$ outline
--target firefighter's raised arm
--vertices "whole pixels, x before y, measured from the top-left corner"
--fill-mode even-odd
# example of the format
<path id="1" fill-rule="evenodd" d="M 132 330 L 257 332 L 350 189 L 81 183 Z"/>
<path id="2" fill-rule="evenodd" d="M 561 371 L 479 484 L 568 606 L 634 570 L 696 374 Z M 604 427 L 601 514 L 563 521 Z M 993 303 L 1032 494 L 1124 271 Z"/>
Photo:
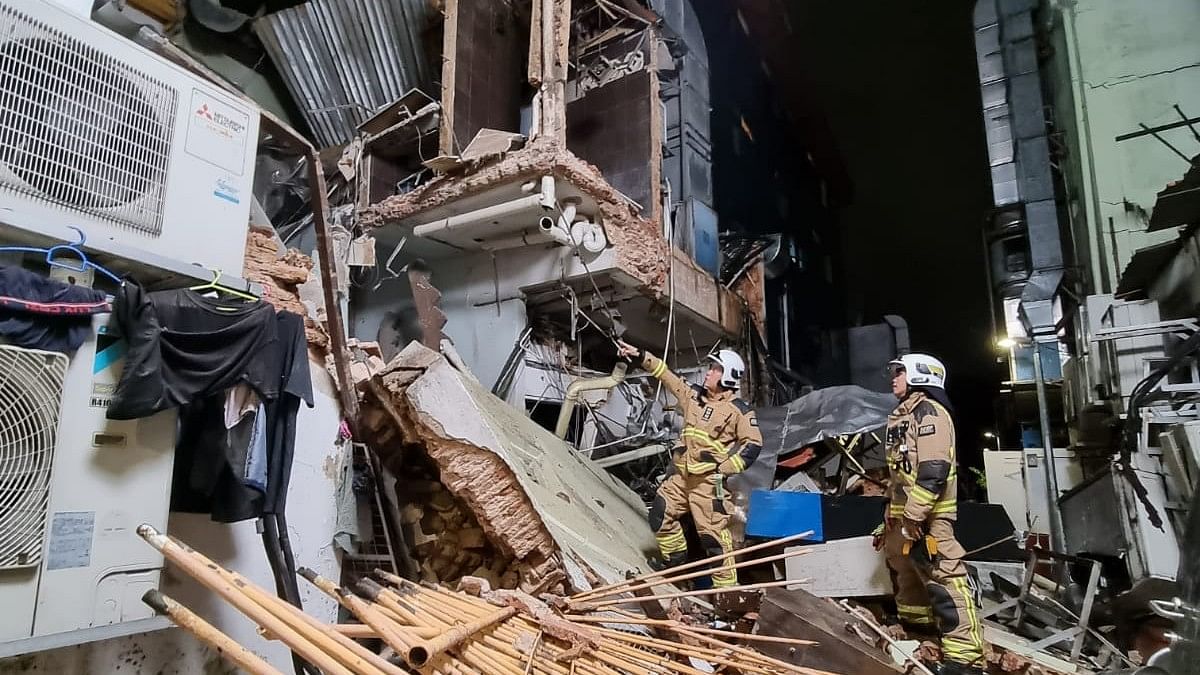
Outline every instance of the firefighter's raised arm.
<path id="1" fill-rule="evenodd" d="M 629 359 L 660 380 L 671 394 L 678 400 L 682 400 L 689 395 L 690 388 L 686 381 L 668 369 L 664 361 L 644 350 L 633 346 L 623 341 L 618 341 L 618 356 Z"/>

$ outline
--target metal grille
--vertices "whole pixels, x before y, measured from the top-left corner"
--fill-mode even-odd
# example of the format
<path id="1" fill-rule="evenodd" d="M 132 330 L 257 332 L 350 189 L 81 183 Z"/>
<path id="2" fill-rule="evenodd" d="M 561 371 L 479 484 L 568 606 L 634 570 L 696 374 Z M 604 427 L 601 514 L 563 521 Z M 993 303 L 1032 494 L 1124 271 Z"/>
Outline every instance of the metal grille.
<path id="1" fill-rule="evenodd" d="M 0 569 L 24 568 L 39 564 L 42 554 L 53 456 L 55 448 L 62 390 L 68 363 L 66 355 L 0 345 Z"/>
<path id="2" fill-rule="evenodd" d="M 391 542 L 384 519 L 385 506 L 377 490 L 378 482 L 374 480 L 370 462 L 366 454 L 369 450 L 362 444 L 355 443 L 353 447 L 353 456 L 356 472 L 368 477 L 365 493 L 360 493 L 356 488 L 356 495 L 361 509 L 365 508 L 369 514 L 369 531 L 360 532 L 358 551 L 354 553 L 344 553 L 342 557 L 342 586 L 351 587 L 359 580 L 370 577 L 375 568 L 381 568 L 394 574 L 398 574 Z"/>
<path id="3" fill-rule="evenodd" d="M 0 2 L 0 187 L 83 211 L 119 225 L 154 235 L 162 233 L 164 192 L 178 96 L 178 91 L 83 42 Z"/>

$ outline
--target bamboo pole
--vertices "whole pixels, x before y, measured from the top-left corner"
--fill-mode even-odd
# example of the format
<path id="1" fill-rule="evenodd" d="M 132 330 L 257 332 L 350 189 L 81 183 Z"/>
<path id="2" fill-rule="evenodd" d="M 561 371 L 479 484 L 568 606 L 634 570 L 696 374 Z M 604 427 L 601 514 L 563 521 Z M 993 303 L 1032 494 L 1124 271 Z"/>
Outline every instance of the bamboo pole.
<path id="1" fill-rule="evenodd" d="M 399 654 L 405 655 L 415 642 L 415 638 L 401 634 L 391 620 L 381 614 L 375 607 L 329 580 L 322 577 L 309 568 L 300 568 L 299 574 L 322 591 L 334 598 L 361 621 L 376 630 L 381 639 Z"/>
<path id="2" fill-rule="evenodd" d="M 381 587 L 368 580 L 363 580 L 378 596 L 380 603 L 420 620 L 420 612 L 424 612 L 429 618 L 442 624 L 453 630 L 457 621 L 463 617 L 433 602 L 444 597 L 438 593 L 415 585 L 410 586 L 414 594 L 401 597 L 393 589 Z M 506 673 L 515 668 L 519 671 L 522 657 L 515 649 L 507 648 L 497 640 L 485 634 L 475 635 L 482 644 L 471 645 L 471 640 L 459 646 L 459 651 L 465 656 L 480 662 L 493 669 L 500 668 Z M 496 610 L 492 605 L 482 603 L 478 606 L 472 605 L 467 613 L 468 618 L 481 616 L 480 611 Z M 429 606 L 420 606 L 421 600 L 429 600 Z M 404 607 L 403 602 L 407 602 L 413 605 L 412 609 Z"/>
<path id="3" fill-rule="evenodd" d="M 787 671 L 803 673 L 807 675 L 834 675 L 823 671 L 799 666 L 782 661 L 766 655 L 754 650 L 730 644 L 722 640 L 702 634 L 694 633 L 689 629 L 682 629 L 681 633 L 694 639 L 716 645 L 723 649 L 777 668 L 782 668 Z M 620 613 L 626 613 L 619 610 L 614 610 Z"/>
<path id="4" fill-rule="evenodd" d="M 534 664 L 537 652 L 541 644 L 543 636 L 543 632 L 539 632 L 537 635 L 529 653 L 525 668 L 523 675 L 530 675 Z"/>
<path id="5" fill-rule="evenodd" d="M 590 616 L 571 616 L 572 621 L 584 623 L 642 625 L 667 628 L 676 632 L 685 630 L 743 640 L 787 644 L 798 646 L 813 646 L 819 644 L 814 641 L 791 638 L 768 636 L 715 629 L 698 626 L 693 626 L 671 620 Z"/>
<path id="6" fill-rule="evenodd" d="M 667 585 L 708 575 L 725 570 L 740 569 L 749 566 L 767 563 L 808 554 L 811 549 L 799 549 L 794 551 L 767 557 L 740 562 L 728 567 L 716 567 L 675 576 L 669 576 L 659 580 L 651 580 L 628 587 L 596 595 L 592 595 L 587 599 L 591 600 L 621 593 L 631 592 L 657 586 Z"/>
<path id="7" fill-rule="evenodd" d="M 454 595 L 446 591 L 433 592 L 418 586 L 413 586 L 414 594 L 401 598 L 393 589 L 380 587 L 376 583 L 370 591 L 378 593 L 378 601 L 385 607 L 391 606 L 420 622 L 419 611 L 427 614 L 428 618 L 443 624 L 448 628 L 454 625 L 455 620 L 461 618 L 445 608 L 437 606 L 422 607 L 420 603 L 424 600 L 435 600 Z M 517 662 L 524 658 L 515 648 L 488 634 L 484 633 L 477 636 L 486 649 L 497 651 Z M 490 603 L 479 606 L 459 606 L 458 609 L 469 617 L 478 617 L 482 615 L 480 610 L 495 609 Z M 551 663 L 547 669 L 554 673 L 566 673 L 567 669 Z M 495 628 L 498 633 L 510 630 L 502 625 Z M 515 640 L 518 636 L 516 629 L 511 629 L 510 637 Z M 413 603 L 413 608 L 405 608 L 400 601 Z M 374 584 L 369 580 L 362 581 Z M 475 656 L 481 656 L 476 651 Z"/>
<path id="8" fill-rule="evenodd" d="M 341 634 L 352 639 L 374 639 L 379 638 L 377 634 L 371 627 L 364 624 L 333 624 L 331 628 Z"/>
<path id="9" fill-rule="evenodd" d="M 680 634 L 700 641 L 716 645 L 773 667 L 782 668 L 786 671 L 794 671 L 798 668 L 810 675 L 828 675 L 821 671 L 802 667 L 779 660 L 752 649 L 743 648 L 704 634 L 695 633 L 693 628 L 688 627 L 677 630 Z M 613 612 L 632 618 L 639 618 L 624 610 L 614 609 Z"/>
<path id="10" fill-rule="evenodd" d="M 747 663 L 745 659 L 740 661 L 731 659 L 728 654 L 721 654 L 719 651 L 675 643 L 654 640 L 653 638 L 642 638 L 614 631 L 620 638 L 614 636 L 610 639 L 623 639 L 628 642 L 644 645 L 667 652 L 695 658 L 715 663 L 719 665 L 729 666 L 741 669 L 752 669 L 758 672 L 771 672 L 765 668 Z M 800 673 L 805 672 L 794 666 L 789 666 L 789 671 Z"/>
<path id="11" fill-rule="evenodd" d="M 812 530 L 775 540 L 754 545 L 727 553 L 723 553 L 715 555 L 696 561 L 670 568 L 670 573 L 675 573 L 721 560 L 731 556 L 735 557 L 767 548 L 785 544 L 812 536 L 814 532 Z M 629 579 L 603 586 L 571 596 L 571 600 L 583 600 L 588 598 L 611 594 L 613 589 L 645 581 L 651 578 L 664 576 L 665 570 L 650 572 L 635 576 Z"/>
<path id="12" fill-rule="evenodd" d="M 216 650 L 218 654 L 239 668 L 253 675 L 282 675 L 282 673 L 255 654 L 171 598 L 155 590 L 149 590 L 142 598 L 143 602 L 160 614 L 166 615 L 178 626 L 191 634 L 203 643 Z"/>
<path id="13" fill-rule="evenodd" d="M 619 598 L 594 602 L 577 603 L 569 600 L 570 610 L 574 613 L 593 611 L 616 605 L 641 603 L 650 600 L 658 600 L 715 595 L 732 592 L 741 592 L 808 583 L 809 580 L 784 580 L 719 588 L 677 592 L 627 598 Z"/>
<path id="14" fill-rule="evenodd" d="M 464 594 L 453 592 L 443 588 L 427 589 L 417 585 L 412 585 L 411 588 L 422 596 L 427 596 L 434 594 L 439 598 L 455 606 L 458 610 L 475 616 L 494 607 L 493 605 Z M 561 675 L 566 675 L 570 670 L 551 660 L 548 664 L 549 669 Z M 542 628 L 536 624 L 529 624 L 529 632 L 539 632 Z M 517 620 L 528 623 L 524 617 L 517 616 Z M 513 629 L 512 638 L 517 638 L 515 629 Z M 519 655 L 514 648 L 514 654 L 523 659 L 523 655 Z M 510 627 L 502 626 L 502 630 Z"/>
<path id="15" fill-rule="evenodd" d="M 404 586 L 418 595 L 408 597 L 414 601 L 431 600 L 431 596 L 456 604 L 457 611 L 470 612 L 477 612 L 481 609 L 490 609 L 493 605 L 463 594 L 453 592 L 441 587 L 428 589 L 403 579 Z M 588 663 L 588 657 L 595 658 L 595 653 L 573 659 L 572 664 L 582 664 L 582 670 L 601 675 L 620 675 L 619 672 L 598 664 Z M 537 666 L 557 675 L 568 675 L 572 670 L 552 660 L 543 659 Z M 506 625 L 500 627 L 497 632 L 515 640 L 519 634 L 514 626 Z M 537 632 L 541 627 L 522 616 L 517 616 L 514 620 L 525 625 L 528 632 Z M 567 650 L 555 648 L 560 655 Z M 543 648 L 547 647 L 549 643 L 543 642 Z M 628 668 L 630 664 L 626 661 L 624 668 Z M 436 611 L 447 611 L 442 607 Z M 518 654 L 514 648 L 513 653 Z"/>
<path id="16" fill-rule="evenodd" d="M 411 647 L 405 659 L 415 667 L 422 667 L 430 658 L 456 646 L 484 630 L 515 615 L 517 611 L 516 607 L 507 607 L 451 629 L 432 639 L 426 640 Z"/>
<path id="17" fill-rule="evenodd" d="M 192 551 L 193 555 L 203 564 L 254 601 L 306 636 L 324 651 L 337 657 L 345 665 L 361 675 L 376 675 L 380 670 L 385 675 L 405 675 L 403 670 L 378 655 L 339 633 L 330 626 L 305 613 L 300 609 L 249 581 L 237 573 L 226 569 L 212 561 L 199 552 Z M 186 544 L 167 534 L 168 539 L 182 548 L 187 548 Z"/>
<path id="18" fill-rule="evenodd" d="M 305 633 L 296 630 L 236 588 L 214 570 L 215 563 L 204 564 L 199 561 L 196 553 L 184 545 L 174 542 L 146 523 L 138 527 L 138 534 L 177 567 L 223 598 L 246 616 L 276 636 L 305 660 L 322 669 L 328 675 L 355 675 L 352 671 L 311 642 Z"/>

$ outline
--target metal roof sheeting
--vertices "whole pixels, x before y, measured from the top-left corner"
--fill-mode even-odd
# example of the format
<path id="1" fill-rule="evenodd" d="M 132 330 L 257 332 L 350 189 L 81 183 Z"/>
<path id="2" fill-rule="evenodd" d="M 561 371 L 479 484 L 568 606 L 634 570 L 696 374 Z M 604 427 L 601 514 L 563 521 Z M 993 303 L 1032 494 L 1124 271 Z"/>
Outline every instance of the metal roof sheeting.
<path id="1" fill-rule="evenodd" d="M 354 136 L 356 127 L 381 107 L 430 81 L 428 67 L 423 56 L 420 34 L 429 17 L 428 3 L 423 0 L 311 0 L 305 4 L 266 16 L 255 22 L 254 28 L 308 123 L 316 141 L 323 147 L 345 144 Z"/>

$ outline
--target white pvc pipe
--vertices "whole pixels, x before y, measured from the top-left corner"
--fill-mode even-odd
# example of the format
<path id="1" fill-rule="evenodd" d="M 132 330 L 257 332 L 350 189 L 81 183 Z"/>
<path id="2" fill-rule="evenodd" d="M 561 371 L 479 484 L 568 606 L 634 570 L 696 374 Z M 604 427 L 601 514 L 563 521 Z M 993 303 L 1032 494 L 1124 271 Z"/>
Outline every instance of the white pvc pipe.
<path id="1" fill-rule="evenodd" d="M 489 225 L 491 221 L 538 209 L 545 210 L 554 208 L 556 202 L 554 177 L 545 175 L 540 182 L 540 189 L 537 193 L 527 196 L 415 226 L 412 231 L 414 235 L 420 237 L 429 237 L 444 232 L 461 232 L 478 227 Z"/>
<path id="2" fill-rule="evenodd" d="M 516 236 L 512 236 L 484 242 L 480 244 L 481 248 L 488 251 L 496 251 L 509 249 L 529 245 L 536 245 L 550 243 L 558 243 L 554 237 L 537 230 L 536 232 L 526 232 Z"/>

